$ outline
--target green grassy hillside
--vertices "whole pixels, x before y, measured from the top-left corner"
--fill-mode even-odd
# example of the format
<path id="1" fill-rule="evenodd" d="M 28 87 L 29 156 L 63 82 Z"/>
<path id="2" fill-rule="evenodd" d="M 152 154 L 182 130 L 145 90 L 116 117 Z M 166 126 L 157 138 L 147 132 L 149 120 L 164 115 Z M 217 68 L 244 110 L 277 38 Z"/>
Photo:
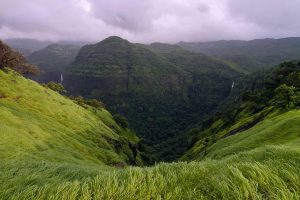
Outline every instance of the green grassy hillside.
<path id="1" fill-rule="evenodd" d="M 109 113 L 104 109 L 97 110 L 92 108 L 84 108 L 65 97 L 32 81 L 28 80 L 13 72 L 6 73 L 0 70 L 0 103 L 1 107 L 0 112 L 1 120 L 0 129 L 1 134 L 0 157 L 3 165 L 7 162 L 15 162 L 18 164 L 29 162 L 32 160 L 42 162 L 46 161 L 98 166 L 132 163 L 136 161 L 138 165 L 138 156 L 134 156 L 133 150 L 129 147 L 137 145 L 138 139 L 129 130 L 120 128 L 114 121 Z"/>
<path id="2" fill-rule="evenodd" d="M 233 135 L 226 136 L 226 133 L 236 129 L 236 128 L 253 120 L 253 116 L 242 119 L 232 126 L 228 128 L 215 133 L 215 138 L 220 138 L 214 143 L 208 146 L 204 154 L 205 143 L 201 139 L 196 143 L 193 148 L 188 151 L 183 157 L 183 159 L 200 160 L 208 158 L 215 159 L 221 159 L 226 156 L 233 155 L 238 153 L 245 152 L 255 149 L 270 146 L 278 145 L 280 147 L 288 149 L 296 149 L 299 144 L 300 140 L 300 111 L 296 110 L 291 111 L 282 113 L 273 112 L 275 113 L 270 114 L 263 120 L 247 130 L 238 132 Z M 214 123 L 216 128 L 218 122 Z"/>
<path id="3" fill-rule="evenodd" d="M 299 199 L 300 183 L 300 159 L 299 137 L 300 111 L 293 111 L 273 114 L 246 132 L 242 133 L 220 140 L 208 149 L 207 158 L 201 161 L 170 163 L 161 163 L 151 167 L 129 167 L 117 169 L 130 161 L 134 156 L 133 146 L 139 141 L 129 130 L 121 129 L 112 119 L 111 115 L 104 109 L 83 108 L 65 97 L 32 81 L 28 80 L 13 72 L 7 73 L 0 71 L 0 114 L 1 118 L 0 131 L 0 199 L 52 200 L 99 199 L 226 199 Z M 139 162 L 138 155 L 134 162 Z"/>
<path id="4" fill-rule="evenodd" d="M 57 162 L 49 156 L 45 156 L 45 152 L 49 153 L 49 150 L 45 150 L 42 160 L 30 158 L 31 155 L 15 158 L 11 157 L 8 161 L 1 162 L 0 181 L 1 186 L 0 193 L 2 199 L 284 199 L 288 200 L 299 199 L 300 184 L 299 169 L 300 160 L 298 123 L 300 119 L 300 111 L 293 111 L 267 120 L 256 127 L 252 131 L 231 137 L 216 144 L 220 149 L 212 147 L 209 151 L 209 157 L 203 161 L 186 163 L 162 163 L 152 167 L 141 168 L 131 167 L 124 169 L 118 169 L 106 167 L 93 162 L 79 162 L 69 159 Z M 232 155 L 222 153 L 224 149 L 238 141 L 240 146 L 247 140 L 252 139 L 253 148 L 235 149 L 230 149 Z M 19 144 L 6 152 L 14 152 L 16 147 L 21 151 L 25 151 L 24 146 Z M 278 120 L 281 122 L 271 130 L 269 126 Z M 219 156 L 212 156 L 214 152 L 220 152 Z M 275 134 L 275 138 L 273 143 L 269 141 Z M 22 142 L 24 138 L 14 139 Z M 61 152 L 57 155 L 63 156 L 65 152 Z M 2 143 L 2 148 L 8 145 Z M 46 144 L 53 142 L 48 140 Z M 26 151 L 31 154 L 35 153 Z"/>
<path id="5" fill-rule="evenodd" d="M 234 154 L 238 152 L 242 152 L 251 150 L 256 148 L 268 146 L 277 145 L 282 148 L 291 149 L 298 149 L 300 142 L 300 111 L 296 110 L 292 110 L 283 114 L 273 116 L 269 116 L 264 120 L 252 128 L 233 136 L 224 139 L 208 148 L 207 157 L 216 159 L 217 158 L 221 158 L 225 156 Z"/>

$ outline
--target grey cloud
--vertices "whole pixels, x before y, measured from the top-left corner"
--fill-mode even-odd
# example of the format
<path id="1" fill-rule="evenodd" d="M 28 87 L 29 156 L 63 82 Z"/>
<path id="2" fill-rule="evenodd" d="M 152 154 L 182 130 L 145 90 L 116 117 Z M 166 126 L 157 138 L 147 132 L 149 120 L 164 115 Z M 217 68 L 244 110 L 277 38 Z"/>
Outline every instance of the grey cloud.
<path id="1" fill-rule="evenodd" d="M 143 0 L 145 1 L 137 0 L 123 0 L 125 1 L 112 0 L 108 1 L 104 0 L 90 0 L 93 9 L 92 9 L 96 17 L 101 20 L 111 25 L 119 27 L 123 29 L 135 32 L 146 30 L 149 28 L 149 25 L 154 16 L 152 12 L 153 10 L 151 0 Z"/>
<path id="2" fill-rule="evenodd" d="M 275 37 L 292 36 L 298 36 L 300 33 L 300 22 L 299 24 L 300 14 L 299 10 L 300 6 L 300 0 L 258 0 L 244 1 L 228 0 L 228 5 L 229 11 L 232 17 L 238 18 L 246 23 L 253 23 L 260 27 L 261 35 L 271 36 Z"/>
<path id="3" fill-rule="evenodd" d="M 195 7 L 199 10 L 199 12 L 203 13 L 207 13 L 211 10 L 210 9 L 209 5 L 204 4 L 200 4 Z"/>
<path id="4" fill-rule="evenodd" d="M 230 0 L 228 6 L 233 16 L 238 16 L 242 18 L 247 21 L 253 22 L 261 26 L 265 27 L 269 27 L 280 28 L 289 27 L 296 23 L 299 24 L 300 14 L 299 10 L 300 6 L 300 1 L 298 0 L 260 0 L 242 1 Z"/>
<path id="5" fill-rule="evenodd" d="M 10 0 L 9 3 L 0 2 L 0 25 L 10 30 L 9 33 L 23 33 L 25 37 L 36 37 L 42 39 L 70 39 L 87 38 L 91 37 L 90 33 L 99 34 L 99 29 L 103 34 L 105 31 L 104 26 L 102 22 L 90 17 L 80 6 L 75 4 L 73 0 L 43 0 L 39 1 L 29 0 L 23 3 L 18 0 Z M 48 38 L 42 38 L 44 37 L 50 37 Z"/>
<path id="6" fill-rule="evenodd" d="M 298 9 L 300 6 L 300 0 L 203 0 L 91 0 L 9 0 L 11 1 L 0 1 L 0 38 L 17 37 L 25 37 L 52 40 L 89 40 L 93 41 L 100 40 L 111 35 L 118 35 L 135 42 L 151 42 L 156 41 L 165 42 L 192 41 L 214 40 L 225 39 L 250 39 L 260 37 L 269 37 L 298 36 L 300 33 L 300 28 L 298 20 L 300 16 Z"/>

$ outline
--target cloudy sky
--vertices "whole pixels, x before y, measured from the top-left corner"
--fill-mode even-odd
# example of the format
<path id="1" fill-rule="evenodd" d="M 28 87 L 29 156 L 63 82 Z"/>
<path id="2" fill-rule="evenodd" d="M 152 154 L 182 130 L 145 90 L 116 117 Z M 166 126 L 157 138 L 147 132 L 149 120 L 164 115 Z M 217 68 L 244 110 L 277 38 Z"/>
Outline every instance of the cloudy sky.
<path id="1" fill-rule="evenodd" d="M 32 38 L 44 40 L 72 40 L 99 41 L 111 35 L 117 35 L 126 38 L 131 41 L 148 43 L 154 41 L 167 42 L 190 41 L 200 41 L 230 39 L 247 39 L 273 37 L 277 38 L 295 36 L 300 36 L 300 0 L 0 0 L 0 38 Z"/>

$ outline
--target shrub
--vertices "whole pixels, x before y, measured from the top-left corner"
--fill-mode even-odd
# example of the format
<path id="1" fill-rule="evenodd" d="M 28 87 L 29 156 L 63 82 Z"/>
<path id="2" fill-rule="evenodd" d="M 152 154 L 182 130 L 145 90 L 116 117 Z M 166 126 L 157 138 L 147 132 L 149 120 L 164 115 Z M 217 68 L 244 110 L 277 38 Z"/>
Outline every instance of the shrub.
<path id="1" fill-rule="evenodd" d="M 74 101 L 76 101 L 74 102 L 81 106 L 85 108 L 86 108 L 86 104 L 84 102 L 84 98 L 82 96 L 78 96 L 76 97 L 70 96 L 69 98 L 73 100 Z"/>
<path id="2" fill-rule="evenodd" d="M 129 124 L 127 120 L 123 115 L 119 114 L 115 114 L 114 116 L 113 114 L 113 118 L 117 123 L 118 124 L 123 128 L 128 128 L 129 126 Z"/>
<path id="3" fill-rule="evenodd" d="M 81 106 L 85 108 L 88 108 L 86 107 L 90 106 L 94 108 L 99 109 L 105 108 L 105 104 L 99 100 L 93 99 L 84 99 L 84 97 L 80 96 L 75 97 L 71 96 L 69 98 L 73 100 L 76 103 Z"/>
<path id="4" fill-rule="evenodd" d="M 59 93 L 63 93 L 66 92 L 64 86 L 62 84 L 53 82 L 53 81 L 50 82 L 46 84 L 43 84 L 43 86 L 55 91 Z"/>
<path id="5" fill-rule="evenodd" d="M 84 103 L 88 105 L 97 109 L 105 108 L 105 107 L 104 103 L 98 100 L 94 99 L 87 99 L 89 100 L 84 100 Z"/>

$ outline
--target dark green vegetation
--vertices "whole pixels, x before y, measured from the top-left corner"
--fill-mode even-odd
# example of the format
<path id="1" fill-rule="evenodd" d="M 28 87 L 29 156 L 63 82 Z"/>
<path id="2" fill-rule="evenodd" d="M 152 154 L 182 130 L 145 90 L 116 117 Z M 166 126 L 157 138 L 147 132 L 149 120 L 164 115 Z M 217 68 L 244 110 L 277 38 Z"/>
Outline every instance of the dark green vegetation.
<path id="1" fill-rule="evenodd" d="M 0 106 L 1 125 L 0 144 L 0 199 L 93 199 L 284 199 L 288 200 L 299 199 L 300 184 L 300 152 L 299 148 L 300 140 L 299 130 L 300 118 L 300 112 L 295 110 L 287 112 L 279 107 L 274 106 L 275 110 L 264 119 L 246 131 L 221 139 L 207 148 L 207 152 L 205 156 L 199 150 L 197 154 L 186 153 L 189 158 L 193 157 L 202 161 L 171 163 L 164 163 L 151 167 L 128 167 L 120 170 L 134 153 L 129 144 L 133 144 L 138 139 L 127 129 L 123 129 L 115 123 L 110 114 L 103 109 L 95 109 L 91 107 L 83 108 L 65 97 L 32 81 L 27 80 L 13 72 L 5 73 L 0 70 Z M 231 123 L 237 127 L 244 122 L 243 118 Z M 287 84 L 286 79 L 281 79 L 280 83 Z M 195 146 L 191 151 L 199 147 Z"/>
<path id="2" fill-rule="evenodd" d="M 187 143 L 182 134 L 187 127 L 194 124 L 217 107 L 230 93 L 232 82 L 242 73 L 220 61 L 201 54 L 189 52 L 176 45 L 159 44 L 145 45 L 131 43 L 119 37 L 110 37 L 94 45 L 89 45 L 82 47 L 75 60 L 67 70 L 64 83 L 67 89 L 71 94 L 80 95 L 90 98 L 101 99 L 113 113 L 120 113 L 127 118 L 131 127 L 143 138 L 145 143 L 151 147 L 151 151 L 160 159 L 173 160 L 177 158 L 185 151 Z"/>
<path id="3" fill-rule="evenodd" d="M 269 68 L 288 60 L 299 59 L 300 55 L 300 38 L 285 38 L 281 39 L 260 39 L 248 41 L 238 41 L 240 40 L 226 41 L 203 42 L 195 43 L 185 43 L 183 42 L 179 43 L 180 46 L 191 51 L 202 53 L 213 56 L 216 56 L 231 62 L 236 65 L 245 70 L 249 72 L 254 72 L 261 69 L 265 68 Z"/>
<path id="4" fill-rule="evenodd" d="M 226 41 L 199 43 L 179 43 L 179 45 L 171 45 L 159 43 L 154 43 L 150 45 L 134 44 L 117 37 L 111 37 L 94 45 L 87 45 L 83 47 L 74 61 L 75 56 L 79 47 L 67 45 L 61 45 L 68 42 L 61 42 L 57 45 L 51 45 L 30 55 L 29 60 L 38 65 L 45 72 L 33 79 L 42 82 L 54 81 L 59 83 L 61 78 L 60 74 L 63 73 L 66 87 L 71 95 L 81 95 L 85 97 L 103 101 L 114 114 L 119 113 L 127 118 L 131 127 L 141 136 L 152 152 L 161 160 L 173 160 L 181 156 L 188 146 L 186 135 L 188 129 L 216 109 L 230 93 L 232 82 L 243 75 L 251 73 L 261 69 L 269 68 L 282 61 L 299 57 L 299 38 L 267 39 L 248 41 Z M 214 56 L 210 57 L 203 54 Z"/>
<path id="5" fill-rule="evenodd" d="M 65 68 L 71 64 L 75 58 L 81 46 L 67 45 L 56 44 L 52 44 L 41 50 L 39 50 L 33 53 L 28 56 L 28 61 L 40 67 L 41 72 L 42 73 L 38 76 L 32 78 L 40 82 L 47 82 L 51 81 L 60 82 L 61 80 L 61 75 L 65 70 Z"/>
<path id="6" fill-rule="evenodd" d="M 56 200 L 95 199 L 224 199 L 279 199 L 288 200 L 299 199 L 300 183 L 300 111 L 296 108 L 300 107 L 300 62 L 287 62 L 267 72 L 251 75 L 238 81 L 226 102 L 215 113 L 190 131 L 192 148 L 180 159 L 193 161 L 191 162 L 161 163 L 151 167 L 135 167 L 127 165 L 143 165 L 142 154 L 139 150 L 139 140 L 128 128 L 127 120 L 120 114 L 111 115 L 99 100 L 63 96 L 56 92 L 65 93 L 63 86 L 52 82 L 43 86 L 33 81 L 26 79 L 7 67 L 0 71 L 0 199 L 6 200 L 15 199 Z M 165 60 L 172 59 L 171 55 L 164 55 Z"/>
<path id="7" fill-rule="evenodd" d="M 209 155 L 213 155 L 213 157 L 220 157 L 234 153 L 255 148 L 267 144 L 279 144 L 293 140 L 299 135 L 299 128 L 296 122 L 298 118 L 297 112 L 291 112 L 284 114 L 287 110 L 299 108 L 300 104 L 300 62 L 296 61 L 292 61 L 283 63 L 279 66 L 266 72 L 257 73 L 249 76 L 240 81 L 234 89 L 231 96 L 224 105 L 220 107 L 216 113 L 199 124 L 189 131 L 190 137 L 190 142 L 194 143 L 193 147 L 184 155 L 183 159 L 193 160 L 196 158 L 200 159 Z M 226 141 L 234 142 L 234 144 L 226 145 Z M 241 132 L 246 132 L 242 134 L 237 134 Z M 292 125 L 293 120 L 296 124 Z M 231 137 L 233 134 L 238 136 Z M 215 151 L 213 154 L 209 151 Z"/>

